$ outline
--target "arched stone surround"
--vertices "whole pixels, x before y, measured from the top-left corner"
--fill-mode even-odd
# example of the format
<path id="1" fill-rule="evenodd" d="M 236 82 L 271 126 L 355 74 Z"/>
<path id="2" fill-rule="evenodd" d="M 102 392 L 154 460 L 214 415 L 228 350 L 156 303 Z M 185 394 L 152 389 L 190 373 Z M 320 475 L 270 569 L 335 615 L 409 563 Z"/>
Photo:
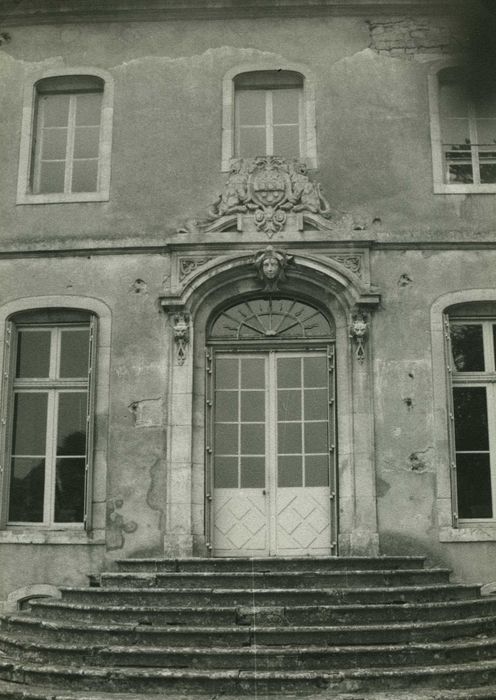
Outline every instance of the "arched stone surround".
<path id="1" fill-rule="evenodd" d="M 209 320 L 222 307 L 263 291 L 253 266 L 253 251 L 243 250 L 234 255 L 223 255 L 204 262 L 194 270 L 168 295 L 161 298 L 162 308 L 169 314 L 170 356 L 168 420 L 167 493 L 165 552 L 169 556 L 202 555 L 208 552 L 205 525 L 204 411 L 205 407 L 206 331 Z M 374 458 L 371 365 L 371 342 L 366 342 L 363 362 L 357 356 L 355 343 L 350 337 L 350 322 L 357 308 L 366 313 L 378 303 L 379 297 L 351 271 L 331 257 L 295 253 L 293 265 L 287 279 L 280 287 L 280 292 L 312 304 L 334 319 L 336 327 L 338 426 L 339 531 L 338 547 L 341 554 L 378 554 L 378 544 Z"/>

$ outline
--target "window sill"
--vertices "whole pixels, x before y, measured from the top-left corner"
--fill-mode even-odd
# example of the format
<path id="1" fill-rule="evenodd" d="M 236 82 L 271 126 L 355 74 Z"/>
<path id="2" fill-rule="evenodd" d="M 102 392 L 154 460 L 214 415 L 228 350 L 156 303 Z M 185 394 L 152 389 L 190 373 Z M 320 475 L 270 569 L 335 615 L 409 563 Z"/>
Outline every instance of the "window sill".
<path id="1" fill-rule="evenodd" d="M 496 184 L 483 184 L 479 185 L 461 184 L 446 184 L 438 183 L 434 185 L 434 194 L 496 194 Z"/>
<path id="2" fill-rule="evenodd" d="M 26 193 L 18 195 L 16 204 L 41 204 L 64 203 L 93 202 L 98 202 L 109 201 L 110 197 L 108 192 L 103 191 L 101 192 L 79 193 L 61 193 L 39 194 L 32 194 Z"/>
<path id="3" fill-rule="evenodd" d="M 103 529 L 95 530 L 89 533 L 83 530 L 35 530 L 27 528 L 17 528 L 15 529 L 8 529 L 0 531 L 0 544 L 32 544 L 93 545 L 105 545 L 105 534 Z"/>
<path id="4" fill-rule="evenodd" d="M 483 523 L 463 524 L 456 528 L 445 527 L 440 529 L 439 542 L 451 542 L 453 543 L 460 542 L 496 541 L 496 522 L 490 523 Z"/>

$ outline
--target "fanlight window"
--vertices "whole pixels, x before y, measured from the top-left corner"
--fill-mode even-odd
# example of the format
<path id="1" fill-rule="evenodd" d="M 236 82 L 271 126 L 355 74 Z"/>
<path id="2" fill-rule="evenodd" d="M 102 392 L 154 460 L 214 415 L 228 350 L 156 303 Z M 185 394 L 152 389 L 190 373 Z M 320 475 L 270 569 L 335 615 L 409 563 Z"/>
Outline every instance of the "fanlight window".
<path id="1" fill-rule="evenodd" d="M 334 337 L 335 332 L 328 319 L 319 311 L 310 305 L 291 299 L 262 298 L 243 302 L 223 311 L 213 324 L 210 335 L 211 340 L 247 340 L 280 339 L 313 339 Z"/>

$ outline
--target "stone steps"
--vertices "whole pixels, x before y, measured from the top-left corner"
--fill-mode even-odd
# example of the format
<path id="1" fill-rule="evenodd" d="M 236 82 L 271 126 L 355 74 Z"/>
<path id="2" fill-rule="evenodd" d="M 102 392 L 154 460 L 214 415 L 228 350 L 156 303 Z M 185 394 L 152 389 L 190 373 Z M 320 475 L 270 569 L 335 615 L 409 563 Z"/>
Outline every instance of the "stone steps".
<path id="1" fill-rule="evenodd" d="M 433 665 L 489 660 L 496 658 L 496 637 L 423 643 L 332 646 L 325 645 L 274 647 L 257 645 L 247 646 L 188 647 L 168 646 L 109 645 L 74 643 L 52 643 L 36 640 L 18 639 L 0 634 L 0 642 L 5 652 L 10 656 L 19 655 L 28 663 L 101 666 L 112 667 L 145 667 L 177 669 L 228 669 L 268 671 L 301 670 L 318 670 L 329 671 L 338 669 Z"/>
<path id="2" fill-rule="evenodd" d="M 21 664 L 2 659 L 0 663 L 0 680 L 47 685 L 53 688 L 69 688 L 81 690 L 104 690 L 114 692 L 116 699 L 121 697 L 121 692 L 162 693 L 182 693 L 187 699 L 188 693 L 233 694 L 250 698 L 281 693 L 292 694 L 314 699 L 317 692 L 324 698 L 333 698 L 338 693 L 391 691 L 395 689 L 421 690 L 436 686 L 447 690 L 496 683 L 496 660 L 422 667 L 388 667 L 342 669 L 334 671 L 267 671 L 171 669 L 100 667 L 84 667 L 56 665 Z"/>
<path id="3" fill-rule="evenodd" d="M 53 621 L 70 619 L 74 621 L 103 624 L 114 624 L 125 623 L 154 625 L 243 624 L 265 625 L 276 620 L 279 624 L 302 625 L 356 624 L 398 622 L 411 620 L 416 622 L 496 615 L 496 598 L 480 598 L 471 600 L 458 600 L 433 603 L 412 603 L 320 605 L 296 605 L 261 607 L 251 606 L 163 606 L 111 605 L 71 602 L 55 599 L 34 600 L 31 604 L 31 616 Z"/>
<path id="4" fill-rule="evenodd" d="M 403 691 L 417 694 L 433 688 L 447 693 L 496 683 L 496 598 L 481 598 L 479 586 L 450 583 L 448 569 L 423 569 L 419 557 L 345 558 L 324 558 L 171 560 L 153 558 L 117 561 L 116 571 L 102 573 L 99 586 L 61 588 L 62 599 L 36 600 L 22 613 L 0 616 L 0 685 L 13 683 L 28 693 L 30 687 L 41 688 L 40 700 L 68 700 L 80 693 L 123 700 L 132 693 L 146 697 L 185 700 L 196 697 L 299 698 L 336 698 L 354 692 L 353 700 L 366 699 L 376 693 L 397 692 L 391 700 L 399 700 Z M 465 700 L 479 696 L 467 694 Z"/>
<path id="5" fill-rule="evenodd" d="M 325 557 L 299 557 L 269 558 L 265 557 L 241 558 L 230 557 L 220 558 L 207 558 L 195 557 L 174 559 L 154 558 L 140 558 L 118 559 L 115 563 L 119 572 L 230 572 L 288 572 L 295 571 L 299 572 L 308 571 L 313 573 L 317 571 L 400 570 L 418 569 L 424 567 L 424 558 L 416 556 L 345 557 L 329 556 Z"/>
<path id="6" fill-rule="evenodd" d="M 320 588 L 380 586 L 405 586 L 448 583 L 450 574 L 449 569 L 437 569 L 379 570 L 331 571 L 272 571 L 198 572 L 114 572 L 102 574 L 100 583 L 104 587 L 109 586 L 124 587 L 195 588 L 199 587 L 248 589 L 257 588 L 307 588 L 310 584 L 314 587 Z"/>
<path id="7" fill-rule="evenodd" d="M 103 588 L 93 587 L 60 587 L 64 600 L 85 603 L 100 603 L 106 605 L 141 603 L 149 606 L 162 605 L 205 605 L 215 607 L 226 605 L 286 606 L 295 604 L 302 605 L 341 603 L 355 604 L 382 603 L 414 603 L 418 602 L 474 599 L 480 596 L 480 585 L 444 584 L 405 585 L 366 587 L 336 587 L 318 588 L 311 586 L 304 588 L 241 589 L 208 587 L 188 588 L 166 588 L 152 587 L 120 588 L 116 586 Z"/>

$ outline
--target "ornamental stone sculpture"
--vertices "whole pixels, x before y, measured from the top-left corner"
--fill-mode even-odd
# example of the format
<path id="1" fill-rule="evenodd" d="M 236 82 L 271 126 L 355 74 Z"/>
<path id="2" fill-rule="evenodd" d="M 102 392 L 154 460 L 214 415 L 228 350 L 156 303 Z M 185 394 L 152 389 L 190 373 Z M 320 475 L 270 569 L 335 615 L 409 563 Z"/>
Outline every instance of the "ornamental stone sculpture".
<path id="1" fill-rule="evenodd" d="M 306 165 L 296 160 L 290 162 L 276 156 L 265 156 L 255 158 L 237 159 L 232 162 L 230 173 L 223 191 L 209 210 L 208 221 L 212 224 L 228 216 L 241 214 L 252 215 L 257 229 L 264 232 L 270 237 L 275 233 L 281 231 L 285 225 L 289 213 L 305 213 L 315 215 L 323 219 L 331 217 L 331 210 L 322 193 L 320 185 L 310 179 Z"/>
<path id="2" fill-rule="evenodd" d="M 259 278 L 265 285 L 264 289 L 267 291 L 276 291 L 280 282 L 286 281 L 286 271 L 289 265 L 294 263 L 294 257 L 285 253 L 284 251 L 276 250 L 270 245 L 266 249 L 259 251 L 255 254 L 254 262 Z"/>
<path id="3" fill-rule="evenodd" d="M 363 363 L 365 356 L 365 347 L 364 347 L 368 334 L 369 330 L 368 315 L 362 310 L 359 309 L 353 314 L 349 331 L 350 338 L 356 342 L 356 357 L 359 363 Z"/>

